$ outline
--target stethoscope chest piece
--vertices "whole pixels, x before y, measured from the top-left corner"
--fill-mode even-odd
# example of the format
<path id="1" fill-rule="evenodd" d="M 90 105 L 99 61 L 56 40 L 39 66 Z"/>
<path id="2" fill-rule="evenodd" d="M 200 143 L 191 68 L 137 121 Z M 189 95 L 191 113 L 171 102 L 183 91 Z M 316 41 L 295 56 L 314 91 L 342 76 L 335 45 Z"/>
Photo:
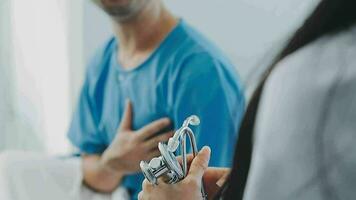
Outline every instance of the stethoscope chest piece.
<path id="1" fill-rule="evenodd" d="M 158 185 L 158 179 L 162 179 L 165 183 L 173 184 L 178 182 L 185 178 L 187 174 L 187 161 L 186 142 L 186 136 L 189 137 L 193 153 L 193 157 L 195 157 L 197 153 L 197 147 L 195 139 L 193 132 L 189 127 L 189 125 L 197 125 L 201 122 L 198 117 L 193 115 L 186 119 L 183 124 L 181 128 L 177 130 L 173 137 L 169 139 L 168 144 L 162 143 L 162 142 L 158 144 L 158 148 L 161 154 L 161 156 L 153 158 L 148 162 L 144 161 L 141 161 L 140 164 L 141 169 L 145 177 L 149 182 L 153 184 Z M 174 152 L 178 149 L 179 143 L 181 147 L 182 159 L 182 167 L 176 158 Z M 203 186 L 202 188 L 202 195 L 203 199 L 206 199 L 206 195 Z"/>
<path id="2" fill-rule="evenodd" d="M 162 178 L 163 180 L 164 181 L 168 183 L 173 184 L 178 182 L 184 178 L 184 174 L 182 169 L 174 154 L 173 153 L 168 151 L 167 146 L 167 145 L 163 143 L 159 143 L 158 147 L 161 154 L 161 155 L 162 156 L 153 158 L 149 163 L 143 161 L 139 164 L 147 180 L 153 184 L 158 184 L 158 178 Z"/>

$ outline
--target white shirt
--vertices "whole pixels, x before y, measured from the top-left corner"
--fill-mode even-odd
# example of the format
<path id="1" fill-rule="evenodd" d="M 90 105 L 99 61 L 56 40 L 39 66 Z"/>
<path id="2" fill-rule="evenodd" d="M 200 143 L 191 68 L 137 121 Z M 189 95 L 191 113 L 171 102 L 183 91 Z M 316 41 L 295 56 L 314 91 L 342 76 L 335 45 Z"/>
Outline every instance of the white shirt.
<path id="1" fill-rule="evenodd" d="M 333 36 L 324 37 L 305 47 L 288 57 L 277 66 L 266 83 L 258 113 L 255 134 L 254 148 L 250 172 L 245 192 L 244 199 L 251 200 L 261 199 L 270 200 L 284 200 L 305 199 L 316 200 L 335 199 L 350 200 L 356 198 L 356 27 Z"/>

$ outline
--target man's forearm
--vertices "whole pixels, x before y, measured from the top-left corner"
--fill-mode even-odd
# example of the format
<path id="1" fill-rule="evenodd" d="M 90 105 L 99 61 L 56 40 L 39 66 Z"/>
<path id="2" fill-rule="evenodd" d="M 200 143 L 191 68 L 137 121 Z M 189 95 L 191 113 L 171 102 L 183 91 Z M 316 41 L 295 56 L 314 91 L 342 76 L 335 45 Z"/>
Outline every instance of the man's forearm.
<path id="1" fill-rule="evenodd" d="M 113 171 L 101 163 L 101 159 L 99 155 L 86 155 L 81 158 L 83 158 L 82 169 L 83 169 L 84 183 L 90 188 L 98 192 L 109 193 L 115 190 L 120 183 L 122 179 L 124 176 L 123 174 L 119 172 Z"/>

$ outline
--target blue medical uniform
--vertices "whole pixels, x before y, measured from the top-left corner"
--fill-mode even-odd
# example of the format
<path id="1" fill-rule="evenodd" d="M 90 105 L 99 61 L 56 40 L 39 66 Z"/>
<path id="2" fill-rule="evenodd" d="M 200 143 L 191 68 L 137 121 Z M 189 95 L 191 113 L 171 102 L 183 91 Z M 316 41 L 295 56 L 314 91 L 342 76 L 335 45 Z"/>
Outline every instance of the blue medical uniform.
<path id="1" fill-rule="evenodd" d="M 113 38 L 101 49 L 97 53 L 89 64 L 77 108 L 73 117 L 68 136 L 72 143 L 79 148 L 81 152 L 89 154 L 101 154 L 109 145 L 115 136 L 124 111 L 126 99 L 130 99 L 132 103 L 134 112 L 133 129 L 136 130 L 153 121 L 163 117 L 169 117 L 172 121 L 175 128 L 179 128 L 187 116 L 194 114 L 200 117 L 202 123 L 194 129 L 199 149 L 205 145 L 211 146 L 212 152 L 210 166 L 230 166 L 233 154 L 234 145 L 237 139 L 238 126 L 244 112 L 244 100 L 243 91 L 234 67 L 226 57 L 213 44 L 181 19 L 179 24 L 174 28 L 149 58 L 132 70 L 125 70 L 117 61 L 117 54 L 120 49 L 119 43 Z M 126 176 L 122 183 L 132 195 L 132 199 L 136 199 L 144 177 L 139 173 L 134 175 Z"/>

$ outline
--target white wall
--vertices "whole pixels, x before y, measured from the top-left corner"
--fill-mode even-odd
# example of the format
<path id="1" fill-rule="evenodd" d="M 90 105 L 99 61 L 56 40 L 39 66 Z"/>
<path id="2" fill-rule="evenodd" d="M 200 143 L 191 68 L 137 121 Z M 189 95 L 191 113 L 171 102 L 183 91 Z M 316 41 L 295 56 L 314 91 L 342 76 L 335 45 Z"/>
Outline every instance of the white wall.
<path id="1" fill-rule="evenodd" d="M 12 0 L 0 0 L 0 132 L 0 152 L 5 149 L 28 150 L 35 150 L 53 154 L 63 154 L 68 152 L 70 146 L 66 137 L 72 104 L 81 84 L 80 77 L 83 73 L 82 44 L 82 9 L 83 3 L 79 0 L 36 0 L 32 1 Z"/>
<path id="2" fill-rule="evenodd" d="M 276 51 L 286 38 L 291 31 L 303 21 L 304 17 L 319 0 L 267 0 L 193 0 L 165 0 L 166 5 L 178 16 L 181 16 L 216 43 L 227 53 L 236 65 L 242 78 L 246 81 L 248 73 L 260 63 L 264 62 L 263 58 L 274 54 L 266 54 L 271 49 Z M 111 33 L 110 22 L 104 13 L 87 1 L 84 9 L 85 14 L 84 18 L 85 30 L 84 38 L 85 52 L 85 58 L 88 60 L 93 53 L 94 49 L 104 42 Z"/>
<path id="3" fill-rule="evenodd" d="M 87 62 L 91 57 L 94 53 L 96 49 L 102 45 L 106 41 L 107 41 L 112 34 L 111 27 L 111 23 L 110 19 L 106 15 L 106 14 L 91 2 L 86 0 L 84 3 L 84 20 L 83 18 L 84 34 L 83 38 L 84 40 L 84 57 Z"/>
<path id="4" fill-rule="evenodd" d="M 0 152 L 5 149 L 41 150 L 44 150 L 40 140 L 37 136 L 36 131 L 29 123 L 29 119 L 35 118 L 36 116 L 27 117 L 24 110 L 20 110 L 15 105 L 17 102 L 16 93 L 20 93 L 21 91 L 16 92 L 18 85 L 14 80 L 16 75 L 15 72 L 13 49 L 13 39 L 14 35 L 12 29 L 13 22 L 11 17 L 13 8 L 11 0 L 1 0 L 0 3 L 0 73 L 0 145 Z M 35 107 L 31 104 L 27 110 Z"/>

